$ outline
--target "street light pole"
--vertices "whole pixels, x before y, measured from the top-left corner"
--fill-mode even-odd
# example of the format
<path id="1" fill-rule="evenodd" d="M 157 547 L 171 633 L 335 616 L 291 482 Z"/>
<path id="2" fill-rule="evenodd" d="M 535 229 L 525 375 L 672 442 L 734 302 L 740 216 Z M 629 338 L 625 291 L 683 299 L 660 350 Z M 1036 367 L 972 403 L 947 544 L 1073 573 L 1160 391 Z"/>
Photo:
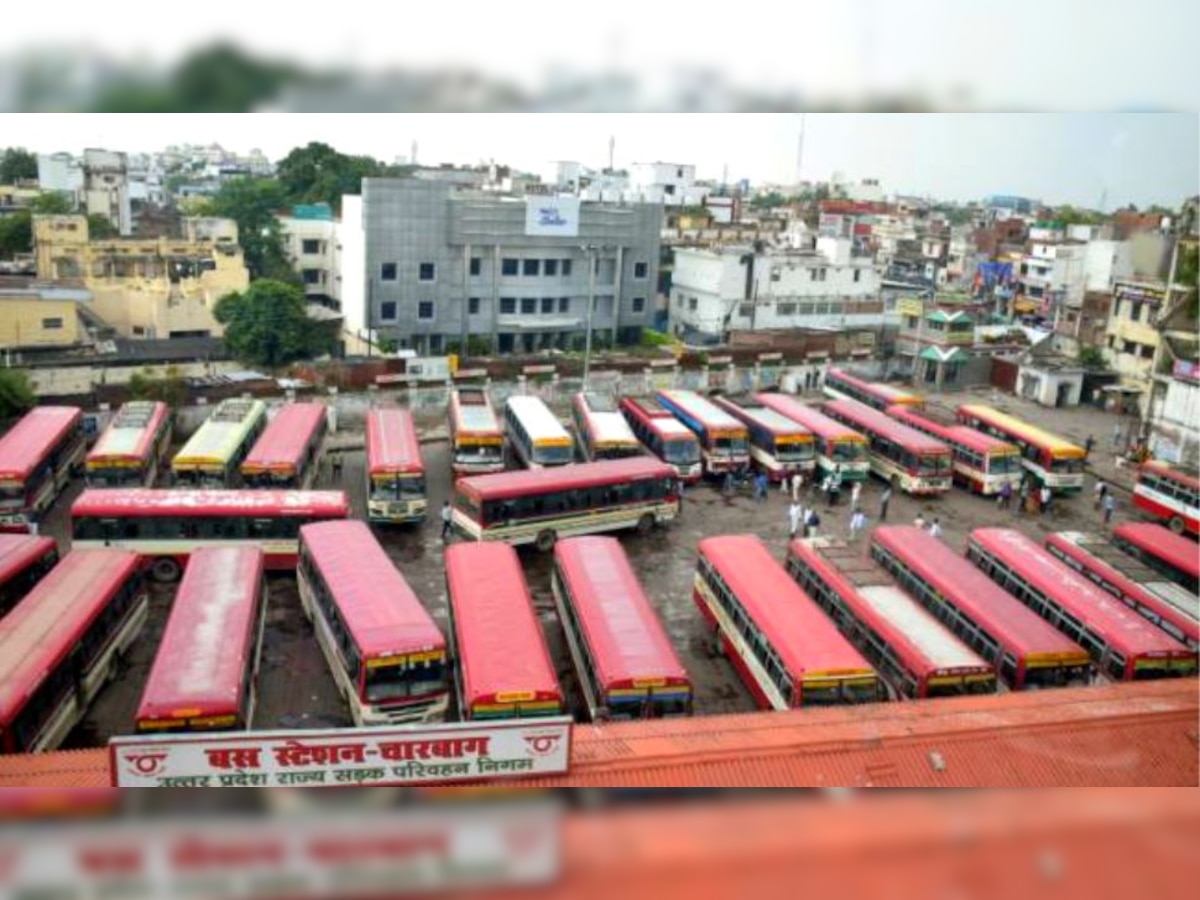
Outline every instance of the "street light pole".
<path id="1" fill-rule="evenodd" d="M 586 322 L 585 349 L 583 372 L 583 389 L 587 391 L 589 378 L 595 296 L 595 246 L 588 246 L 584 248 L 588 254 L 588 301 Z"/>

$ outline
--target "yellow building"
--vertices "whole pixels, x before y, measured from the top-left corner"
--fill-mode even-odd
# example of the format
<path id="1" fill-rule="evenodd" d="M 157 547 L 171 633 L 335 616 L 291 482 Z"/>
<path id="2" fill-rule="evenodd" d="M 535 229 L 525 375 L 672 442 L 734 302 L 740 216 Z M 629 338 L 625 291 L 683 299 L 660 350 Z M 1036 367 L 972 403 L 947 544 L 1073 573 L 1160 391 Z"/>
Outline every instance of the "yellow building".
<path id="1" fill-rule="evenodd" d="M 1163 314 L 1167 291 L 1165 283 L 1151 280 L 1119 279 L 1114 283 L 1112 308 L 1106 328 L 1104 349 L 1106 360 L 1112 369 L 1120 374 L 1122 386 L 1139 389 L 1148 395 L 1152 379 L 1154 360 L 1159 350 L 1160 340 L 1159 320 Z"/>
<path id="2" fill-rule="evenodd" d="M 20 288 L 0 288 L 0 348 L 6 350 L 72 346 L 83 341 L 85 333 L 79 321 L 79 304 L 88 300 L 87 292 L 75 289 L 33 286 Z"/>
<path id="3" fill-rule="evenodd" d="M 79 284 L 92 293 L 91 311 L 125 338 L 164 338 L 180 336 L 220 336 L 224 330 L 211 313 L 218 299 L 231 292 L 244 290 L 250 282 L 234 224 L 223 219 L 219 228 L 209 219 L 200 227 L 184 227 L 191 240 L 163 238 L 118 238 L 90 240 L 85 216 L 34 216 L 34 250 L 38 279 Z"/>

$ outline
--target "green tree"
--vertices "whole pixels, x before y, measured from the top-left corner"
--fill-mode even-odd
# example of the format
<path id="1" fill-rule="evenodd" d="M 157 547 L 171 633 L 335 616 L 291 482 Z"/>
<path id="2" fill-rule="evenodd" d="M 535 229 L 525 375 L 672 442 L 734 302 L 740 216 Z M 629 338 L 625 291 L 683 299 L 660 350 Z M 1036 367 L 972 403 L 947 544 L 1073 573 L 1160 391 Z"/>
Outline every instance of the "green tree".
<path id="1" fill-rule="evenodd" d="M 54 191 L 47 191 L 31 199 L 29 209 L 33 214 L 46 215 L 66 215 L 75 212 L 72 203 L 62 192 Z"/>
<path id="2" fill-rule="evenodd" d="M 108 218 L 100 214 L 92 213 L 87 216 L 89 239 L 93 240 L 100 239 L 106 239 L 119 236 L 118 230 L 111 222 Z"/>
<path id="3" fill-rule="evenodd" d="M 37 180 L 38 176 L 37 158 L 33 153 L 23 148 L 8 147 L 0 158 L 0 184 L 10 185 L 22 180 Z"/>
<path id="4" fill-rule="evenodd" d="M 303 290 L 297 285 L 266 279 L 253 282 L 245 292 L 228 294 L 220 299 L 214 309 L 214 317 L 226 327 L 224 341 L 235 357 L 244 362 L 274 368 L 299 359 L 307 359 L 332 351 L 335 339 L 328 329 L 307 315 Z"/>
<path id="5" fill-rule="evenodd" d="M 1078 356 L 1079 363 L 1087 368 L 1094 368 L 1098 369 L 1104 367 L 1104 360 L 1102 351 L 1098 347 L 1090 346 L 1085 346 L 1080 349 Z"/>
<path id="6" fill-rule="evenodd" d="M 252 279 L 265 278 L 280 281 L 298 281 L 285 252 L 283 228 L 276 217 L 287 205 L 280 181 L 267 178 L 235 178 L 224 183 L 216 195 L 201 206 L 204 214 L 233 219 L 237 223 L 239 240 Z"/>
<path id="7" fill-rule="evenodd" d="M 20 210 L 6 216 L 0 216 L 0 259 L 12 259 L 19 254 L 27 254 L 32 252 L 33 235 L 32 228 L 32 218 L 28 210 Z"/>
<path id="8" fill-rule="evenodd" d="M 18 369 L 0 369 L 0 420 L 10 419 L 24 413 L 35 405 L 36 399 L 31 383 L 26 372 Z"/>
<path id="9" fill-rule="evenodd" d="M 162 377 L 155 377 L 149 368 L 131 375 L 128 386 L 131 398 L 137 400 L 151 400 L 164 402 L 173 407 L 182 405 L 186 399 L 187 392 L 185 383 L 176 367 L 169 366 Z"/>
<path id="10" fill-rule="evenodd" d="M 340 153 L 325 143 L 311 142 L 303 148 L 294 148 L 276 167 L 276 173 L 289 203 L 326 203 L 339 213 L 342 194 L 360 194 L 362 178 L 392 174 L 393 169 L 368 156 L 350 156 Z"/>

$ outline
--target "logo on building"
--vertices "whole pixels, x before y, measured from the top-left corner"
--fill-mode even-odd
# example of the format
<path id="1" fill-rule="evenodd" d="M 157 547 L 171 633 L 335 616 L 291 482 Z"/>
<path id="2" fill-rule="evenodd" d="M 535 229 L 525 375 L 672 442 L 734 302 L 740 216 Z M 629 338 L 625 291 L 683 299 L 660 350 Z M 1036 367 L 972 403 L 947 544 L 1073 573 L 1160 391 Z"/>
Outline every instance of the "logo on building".
<path id="1" fill-rule="evenodd" d="M 552 197 L 532 196 L 527 198 L 526 221 L 525 234 L 531 236 L 559 236 L 574 237 L 578 235 L 579 215 L 579 199 L 575 197 Z"/>

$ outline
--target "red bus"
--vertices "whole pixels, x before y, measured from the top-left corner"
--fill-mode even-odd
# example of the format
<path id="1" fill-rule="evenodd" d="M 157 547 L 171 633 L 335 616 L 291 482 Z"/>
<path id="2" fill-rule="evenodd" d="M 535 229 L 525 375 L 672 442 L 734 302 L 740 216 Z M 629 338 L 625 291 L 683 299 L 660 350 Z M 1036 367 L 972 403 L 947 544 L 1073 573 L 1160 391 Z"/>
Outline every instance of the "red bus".
<path id="1" fill-rule="evenodd" d="M 825 395 L 834 399 L 854 401 L 868 406 L 881 412 L 891 406 L 901 405 L 919 409 L 924 407 L 924 399 L 918 394 L 888 385 L 859 378 L 839 369 L 828 369 L 823 380 L 823 391 Z"/>
<path id="2" fill-rule="evenodd" d="M 675 519 L 679 511 L 679 493 L 674 468 L 647 456 L 634 458 L 510 472 L 464 478 L 456 482 L 452 523 L 456 531 L 469 539 L 479 541 L 501 540 L 514 545 L 532 543 L 546 553 L 559 538 L 633 528 L 644 534 Z"/>
<path id="3" fill-rule="evenodd" d="M 159 470 L 169 453 L 172 431 L 170 410 L 166 403 L 152 401 L 133 401 L 123 404 L 86 457 L 85 476 L 88 487 L 152 487 L 157 478 Z"/>
<path id="4" fill-rule="evenodd" d="M 30 411 L 0 438 L 0 532 L 21 533 L 30 531 L 32 526 L 52 504 L 76 470 L 82 468 L 85 451 L 82 411 L 76 407 L 39 406 Z"/>
<path id="5" fill-rule="evenodd" d="M 1127 553 L 1137 558 L 1169 579 L 1195 594 L 1200 592 L 1200 550 L 1195 542 L 1172 532 L 1163 526 L 1151 523 L 1125 523 L 1114 528 L 1112 539 L 1114 544 Z"/>
<path id="6" fill-rule="evenodd" d="M 620 402 L 619 406 L 636 437 L 652 454 L 675 468 L 679 480 L 689 484 L 698 483 L 702 474 L 701 451 L 698 439 L 690 429 L 677 419 L 653 397 L 625 397 Z"/>
<path id="7" fill-rule="evenodd" d="M 459 716 L 463 721 L 496 718 L 516 718 L 562 715 L 565 708 L 564 698 L 517 553 L 509 544 L 455 544 L 445 550 L 445 563 L 452 656 L 455 668 Z"/>
<path id="8" fill-rule="evenodd" d="M 356 726 L 441 721 L 445 716 L 450 696 L 447 650 L 443 634 L 365 523 L 356 520 L 305 525 L 300 531 L 300 558 L 297 571 L 301 599 L 333 676 L 345 698 Z"/>
<path id="9" fill-rule="evenodd" d="M 949 491 L 952 486 L 953 461 L 951 448 L 944 443 L 892 419 L 885 413 L 852 400 L 834 400 L 823 405 L 822 410 L 828 416 L 861 433 L 868 442 L 870 467 L 877 475 L 905 492 L 916 495 L 931 495 Z"/>
<path id="10" fill-rule="evenodd" d="M 27 535 L 0 534 L 0 618 L 7 614 L 58 562 L 57 544 L 52 538 Z"/>
<path id="11" fill-rule="evenodd" d="M 644 450 L 615 402 L 609 397 L 593 392 L 577 392 L 572 399 L 571 412 L 577 438 L 576 443 L 586 461 L 620 459 L 644 455 Z"/>
<path id="12" fill-rule="evenodd" d="M 410 412 L 399 407 L 369 410 L 366 426 L 366 444 L 367 450 L 366 483 L 369 522 L 403 523 L 424 521 L 427 509 L 425 470 L 415 426 Z"/>
<path id="13" fill-rule="evenodd" d="M 1169 466 L 1163 462 L 1151 461 L 1139 467 L 1133 494 L 1133 504 L 1148 515 L 1161 521 L 1177 534 L 1189 533 L 1195 536 L 1200 533 L 1200 479 L 1195 470 Z"/>
<path id="14" fill-rule="evenodd" d="M 748 432 L 750 456 L 759 469 L 767 474 L 770 481 L 777 483 L 787 476 L 800 472 L 812 472 L 815 467 L 815 442 L 812 433 L 791 419 L 751 398 L 713 397 L 713 404 L 732 415 L 746 426 Z"/>
<path id="15" fill-rule="evenodd" d="M 865 481 L 869 475 L 868 442 L 861 434 L 792 397 L 776 393 L 763 393 L 756 396 L 763 405 L 797 423 L 813 435 L 815 443 L 816 465 L 822 476 L 830 476 L 837 470 L 845 481 Z"/>
<path id="16" fill-rule="evenodd" d="M 1086 454 L 1085 449 L 1020 419 L 984 405 L 967 404 L 958 407 L 956 415 L 960 423 L 1017 446 L 1022 455 L 1022 465 L 1033 477 L 1039 485 L 1046 485 L 1059 494 L 1082 491 L 1084 480 L 1083 470 Z"/>
<path id="17" fill-rule="evenodd" d="M 872 534 L 870 556 L 933 615 L 995 668 L 1000 678 L 1014 690 L 1090 684 L 1093 667 L 1088 653 L 1009 595 L 945 543 L 914 526 L 878 526 Z"/>
<path id="18" fill-rule="evenodd" d="M 449 435 L 452 447 L 452 471 L 457 475 L 482 474 L 504 470 L 504 440 L 502 428 L 484 389 L 463 387 L 451 392 L 449 407 Z"/>
<path id="19" fill-rule="evenodd" d="M 887 414 L 897 421 L 946 444 L 952 451 L 953 479 L 962 486 L 985 497 L 1000 494 L 1005 483 L 1009 484 L 1015 494 L 1023 473 L 1019 450 L 1016 446 L 964 425 L 939 423 L 925 412 L 902 406 L 888 407 Z"/>
<path id="20" fill-rule="evenodd" d="M 980 656 L 965 646 L 923 608 L 894 584 L 879 566 L 845 543 L 823 537 L 792 541 L 785 566 L 793 579 L 828 615 L 889 683 L 896 696 L 909 699 L 966 694 L 990 694 L 996 690 L 996 673 Z"/>
<path id="21" fill-rule="evenodd" d="M 654 718 L 692 714 L 693 692 L 691 682 L 616 538 L 579 537 L 555 545 L 552 584 L 554 598 L 581 691 L 593 721 Z"/>
<path id="22" fill-rule="evenodd" d="M 346 493 L 338 491 L 197 490 L 177 489 L 131 489 L 123 490 L 85 490 L 71 507 L 72 534 L 75 548 L 116 547 L 133 550 L 145 557 L 154 579 L 164 581 L 177 580 L 190 552 L 205 546 L 257 546 L 264 552 L 267 569 L 293 569 L 296 564 L 299 527 L 311 522 L 346 518 L 351 514 Z"/>
<path id="23" fill-rule="evenodd" d="M 886 699 L 886 692 L 877 674 L 809 597 L 795 584 L 757 536 L 747 535 L 711 537 L 699 542 L 697 567 L 693 585 L 693 600 L 714 631 L 717 647 L 730 661 L 762 709 L 784 709 L 824 705 L 861 703 Z"/>
<path id="24" fill-rule="evenodd" d="M 1000 586 L 1087 650 L 1104 674 L 1116 680 L 1139 680 L 1194 675 L 1197 671 L 1197 655 L 1143 619 L 1137 613 L 1058 560 L 1028 536 L 1014 530 L 1001 528 L 978 528 L 970 534 L 966 556 Z"/>
<path id="25" fill-rule="evenodd" d="M 1120 551 L 1104 535 L 1079 532 L 1063 532 L 1047 536 L 1045 546 L 1051 554 L 1126 604 L 1174 638 L 1193 650 L 1200 648 L 1200 597 L 1169 581 L 1137 559 Z"/>
<path id="26" fill-rule="evenodd" d="M 240 465 L 243 484 L 249 488 L 304 489 L 310 487 L 317 474 L 327 428 L 327 417 L 324 405 L 316 403 L 288 403 L 277 411 Z"/>
<path id="27" fill-rule="evenodd" d="M 266 600 L 263 553 L 256 547 L 201 548 L 192 554 L 172 606 L 169 618 L 135 716 L 136 731 L 156 733 L 250 729 L 253 718 Z"/>
<path id="28" fill-rule="evenodd" d="M 120 659 L 136 638 L 147 619 L 147 599 L 136 554 L 117 550 L 76 550 L 66 555 L 0 623 L 0 753 L 30 753 L 55 749 L 84 716 L 93 699 L 116 672 Z"/>
<path id="29" fill-rule="evenodd" d="M 710 475 L 731 471 L 749 464 L 748 431 L 742 423 L 698 393 L 686 390 L 660 390 L 654 393 L 655 399 L 693 432 L 699 440 L 704 473 Z"/>

